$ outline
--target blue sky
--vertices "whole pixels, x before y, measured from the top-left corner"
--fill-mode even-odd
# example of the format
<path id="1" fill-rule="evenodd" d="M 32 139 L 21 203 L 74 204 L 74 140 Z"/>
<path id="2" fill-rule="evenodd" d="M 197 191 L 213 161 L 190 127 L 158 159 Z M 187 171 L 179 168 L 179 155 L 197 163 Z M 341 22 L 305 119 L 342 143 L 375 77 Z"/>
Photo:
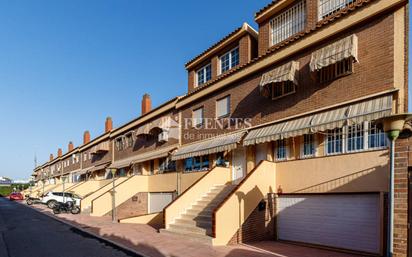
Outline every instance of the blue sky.
<path id="1" fill-rule="evenodd" d="M 0 176 L 7 176 L 15 179 L 28 177 L 33 169 L 35 152 L 40 165 L 46 161 L 50 153 L 56 154 L 59 146 L 66 152 L 68 141 L 73 141 L 75 145 L 81 144 L 83 131 L 90 130 L 92 138 L 102 133 L 106 116 L 111 116 L 116 127 L 140 115 L 140 99 L 145 92 L 150 93 L 155 106 L 177 95 L 184 94 L 187 87 L 187 75 L 184 68 L 185 63 L 245 21 L 256 27 L 253 20 L 254 12 L 267 4 L 270 0 L 239 1 L 233 0 L 200 2 L 187 0 L 183 1 L 99 0 L 18 0 L 0 0 L 0 132 L 3 137 L 0 152 Z"/>
<path id="2" fill-rule="evenodd" d="M 151 93 L 154 107 L 176 95 L 184 94 L 187 87 L 187 75 L 183 64 L 246 21 L 256 28 L 253 18 L 254 13 L 272 0 L 238 1 L 234 0 L 198 2 L 190 0 L 168 1 L 114 0 L 0 0 L 0 132 L 3 137 L 0 153 L 0 176 L 7 176 L 15 179 L 28 177 L 33 169 L 35 153 L 39 164 L 46 162 L 50 153 L 56 155 L 58 146 L 66 153 L 68 141 L 73 141 L 76 146 L 81 144 L 83 131 L 89 129 L 93 138 L 103 133 L 105 116 L 111 116 L 116 127 L 140 115 L 140 100 L 143 93 Z"/>

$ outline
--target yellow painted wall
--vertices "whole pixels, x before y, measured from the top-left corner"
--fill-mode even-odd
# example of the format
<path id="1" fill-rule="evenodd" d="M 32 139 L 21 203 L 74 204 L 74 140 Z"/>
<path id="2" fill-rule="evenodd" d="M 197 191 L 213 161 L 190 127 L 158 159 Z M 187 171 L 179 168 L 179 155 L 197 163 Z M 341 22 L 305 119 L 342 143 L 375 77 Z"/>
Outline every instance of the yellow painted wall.
<path id="1" fill-rule="evenodd" d="M 99 189 L 107 184 L 111 182 L 111 180 L 89 180 L 72 189 L 71 191 L 78 195 L 82 197 L 84 197 L 93 192 Z"/>
<path id="2" fill-rule="evenodd" d="M 112 180 L 108 180 L 106 181 L 110 181 L 110 182 L 93 192 L 88 195 L 81 200 L 81 210 L 83 211 L 87 208 L 91 206 L 91 201 L 100 195 L 104 193 L 105 193 L 111 189 L 112 189 Z M 127 177 L 120 177 L 122 178 L 117 178 L 115 181 L 115 186 L 116 186 L 121 183 L 127 179 Z"/>
<path id="3" fill-rule="evenodd" d="M 389 154 L 388 150 L 374 151 L 350 154 L 331 156 L 286 162 L 282 162 L 276 163 L 276 188 L 281 188 L 283 193 L 293 193 L 297 192 L 301 193 L 310 192 L 354 192 L 377 191 L 388 191 L 389 161 Z"/>
<path id="4" fill-rule="evenodd" d="M 116 194 L 115 197 L 115 201 L 116 207 L 129 199 L 138 192 L 148 192 L 148 184 L 149 176 L 136 175 L 129 178 L 123 183 L 115 187 Z M 111 192 L 107 192 L 97 198 L 92 200 L 92 204 L 91 216 L 102 216 L 112 210 L 112 197 Z"/>
<path id="5" fill-rule="evenodd" d="M 169 192 L 176 191 L 177 189 L 177 185 L 178 173 L 174 172 L 172 173 L 157 174 L 148 177 L 148 192 Z M 137 193 L 137 191 L 134 192 Z"/>
<path id="6" fill-rule="evenodd" d="M 229 196 L 224 203 L 215 213 L 215 223 L 216 225 L 215 230 L 216 234 L 213 240 L 213 245 L 226 245 L 232 237 L 256 207 L 261 200 L 265 198 L 268 193 L 275 193 L 276 189 L 274 188 L 276 176 L 275 163 L 266 161 L 263 161 L 249 175 L 246 180 L 242 181 L 241 183 L 234 193 Z"/>
<path id="7" fill-rule="evenodd" d="M 181 193 L 183 192 L 204 175 L 209 171 L 199 171 L 201 172 L 197 172 L 183 173 L 179 174 L 180 176 L 180 184 L 179 193 Z"/>

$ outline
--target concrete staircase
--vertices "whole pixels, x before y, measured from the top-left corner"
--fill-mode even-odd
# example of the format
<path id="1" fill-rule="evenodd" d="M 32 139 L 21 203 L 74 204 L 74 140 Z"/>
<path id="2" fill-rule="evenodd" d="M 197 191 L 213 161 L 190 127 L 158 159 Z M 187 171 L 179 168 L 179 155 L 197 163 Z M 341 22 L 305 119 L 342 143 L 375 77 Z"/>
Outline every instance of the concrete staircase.
<path id="1" fill-rule="evenodd" d="M 193 240 L 200 241 L 212 245 L 212 232 L 213 222 L 212 220 L 213 212 L 216 208 L 234 188 L 237 185 L 227 184 L 225 185 L 214 185 L 209 192 L 204 195 L 183 212 L 179 218 L 175 219 L 173 223 L 171 223 L 167 229 L 161 229 L 159 232 L 178 235 L 189 238 Z"/>

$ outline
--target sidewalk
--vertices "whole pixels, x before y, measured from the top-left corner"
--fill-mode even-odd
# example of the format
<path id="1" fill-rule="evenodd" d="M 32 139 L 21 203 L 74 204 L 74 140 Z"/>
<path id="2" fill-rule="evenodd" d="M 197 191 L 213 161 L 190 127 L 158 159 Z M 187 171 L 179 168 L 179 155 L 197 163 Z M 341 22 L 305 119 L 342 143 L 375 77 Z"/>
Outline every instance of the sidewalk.
<path id="1" fill-rule="evenodd" d="M 56 216 L 45 205 L 32 205 L 33 208 L 47 215 L 57 217 L 62 221 L 91 234 L 104 239 L 108 240 L 144 256 L 153 257 L 216 257 L 244 257 L 329 257 L 355 257 L 356 255 L 335 252 L 305 247 L 298 246 L 272 241 L 262 242 L 258 242 L 248 245 L 222 246 L 214 247 L 194 241 L 184 239 L 178 236 L 161 234 L 155 229 L 147 225 L 139 224 L 128 224 L 112 223 L 110 217 L 91 217 L 88 215 L 81 215 L 61 214 Z"/>

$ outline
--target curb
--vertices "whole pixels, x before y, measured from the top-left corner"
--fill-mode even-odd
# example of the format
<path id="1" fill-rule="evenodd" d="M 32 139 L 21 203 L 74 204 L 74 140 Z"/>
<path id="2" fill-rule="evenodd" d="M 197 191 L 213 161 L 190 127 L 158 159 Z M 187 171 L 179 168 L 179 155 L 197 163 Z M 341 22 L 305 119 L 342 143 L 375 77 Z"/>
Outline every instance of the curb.
<path id="1" fill-rule="evenodd" d="M 22 202 L 16 202 L 28 208 L 32 209 L 53 219 L 61 223 L 71 227 L 76 230 L 83 234 L 86 234 L 100 241 L 102 241 L 111 246 L 122 250 L 126 252 L 127 254 L 132 255 L 136 255 L 140 257 L 151 257 L 146 255 L 145 255 L 133 249 L 118 242 L 108 239 L 104 237 L 88 231 L 67 221 L 65 221 L 47 212 L 42 212 L 38 209 L 27 205 Z"/>

